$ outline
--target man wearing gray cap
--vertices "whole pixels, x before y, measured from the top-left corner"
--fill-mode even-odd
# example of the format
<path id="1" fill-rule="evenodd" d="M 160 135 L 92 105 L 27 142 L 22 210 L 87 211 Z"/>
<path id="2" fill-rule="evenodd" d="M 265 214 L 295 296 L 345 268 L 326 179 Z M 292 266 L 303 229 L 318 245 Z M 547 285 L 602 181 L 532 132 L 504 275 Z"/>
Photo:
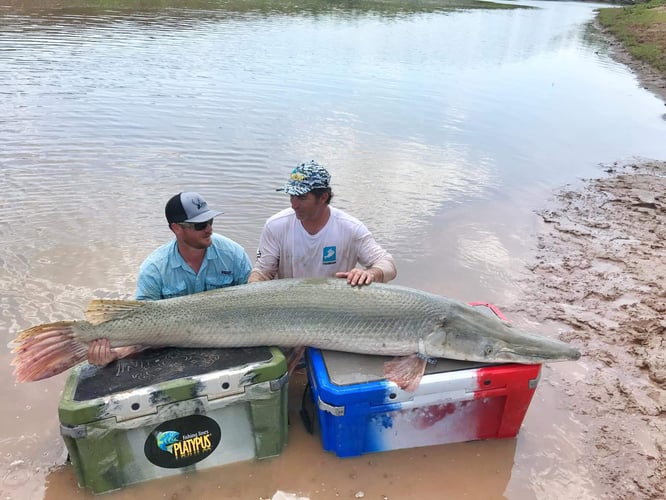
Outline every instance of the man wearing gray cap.
<path id="1" fill-rule="evenodd" d="M 165 215 L 175 239 L 156 249 L 142 264 L 138 275 L 136 295 L 137 300 L 156 300 L 191 294 L 213 289 L 247 283 L 252 264 L 244 249 L 236 242 L 221 235 L 213 233 L 213 219 L 223 212 L 209 209 L 207 202 L 198 194 L 191 192 L 183 192 L 171 198 L 166 204 Z"/>
<path id="2" fill-rule="evenodd" d="M 330 173 L 314 160 L 299 165 L 293 170 L 287 183 L 280 190 L 290 195 L 291 207 L 277 213 L 267 220 L 261 233 L 254 267 L 248 282 L 264 281 L 277 278 L 334 277 L 344 278 L 353 286 L 369 284 L 374 281 L 387 282 L 395 278 L 397 272 L 393 257 L 381 247 L 364 224 L 345 212 L 329 205 L 333 196 L 330 184 Z"/>
<path id="3" fill-rule="evenodd" d="M 244 249 L 236 242 L 222 235 L 213 233 L 213 219 L 223 212 L 210 209 L 207 203 L 197 192 L 181 192 L 170 199 L 165 206 L 165 214 L 170 230 L 176 235 L 174 239 L 156 249 L 145 259 L 140 268 L 137 280 L 136 300 L 157 300 L 192 294 L 214 289 L 247 283 L 252 266 L 250 259 Z M 137 350 L 129 348 L 111 349 L 106 338 L 91 343 L 88 353 L 88 361 L 94 364 L 103 365 Z"/>

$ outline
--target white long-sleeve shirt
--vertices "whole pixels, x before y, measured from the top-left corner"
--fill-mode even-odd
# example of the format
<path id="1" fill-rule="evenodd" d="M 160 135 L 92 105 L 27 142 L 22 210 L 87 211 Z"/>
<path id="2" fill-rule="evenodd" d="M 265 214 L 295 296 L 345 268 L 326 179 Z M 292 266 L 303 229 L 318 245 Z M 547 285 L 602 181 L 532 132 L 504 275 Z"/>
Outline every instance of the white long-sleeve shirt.
<path id="1" fill-rule="evenodd" d="M 253 271 L 259 273 L 265 279 L 315 277 L 335 277 L 336 272 L 347 272 L 359 264 L 365 268 L 373 267 L 381 269 L 384 283 L 392 280 L 397 273 L 393 257 L 380 246 L 365 225 L 357 219 L 334 207 L 330 207 L 330 216 L 325 226 L 314 235 L 308 233 L 297 218 L 293 209 L 288 208 L 272 216 L 267 220 L 260 236 L 257 258 Z"/>

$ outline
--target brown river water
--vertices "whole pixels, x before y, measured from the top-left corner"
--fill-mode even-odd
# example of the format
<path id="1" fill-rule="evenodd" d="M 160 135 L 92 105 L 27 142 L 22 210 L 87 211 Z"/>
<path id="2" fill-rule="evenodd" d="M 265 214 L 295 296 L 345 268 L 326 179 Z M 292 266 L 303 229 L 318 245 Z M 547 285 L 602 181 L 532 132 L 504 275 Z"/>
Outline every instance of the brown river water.
<path id="1" fill-rule="evenodd" d="M 391 6 L 390 2 L 331 7 L 324 2 L 287 3 L 181 2 L 148 9 L 136 3 L 46 5 L 36 2 L 25 8 L 0 0 L 0 331 L 7 343 L 22 329 L 43 322 L 80 318 L 90 298 L 132 298 L 138 266 L 151 250 L 171 237 L 163 217 L 164 202 L 178 191 L 195 190 L 225 213 L 215 221 L 215 230 L 236 240 L 253 256 L 264 219 L 289 203 L 276 189 L 297 162 L 313 158 L 330 167 L 336 205 L 362 219 L 396 259 L 400 273 L 394 282 L 466 301 L 489 301 L 510 312 L 513 323 L 553 337 L 562 333 L 559 325 L 540 325 L 517 305 L 529 291 L 521 283 L 536 249 L 541 220 L 536 214 L 561 186 L 601 174 L 600 164 L 636 157 L 666 158 L 664 103 L 640 86 L 629 69 L 611 60 L 605 41 L 590 26 L 596 5 L 571 2 L 525 2 L 529 8 L 481 9 L 461 3 L 452 11 L 424 2 Z M 263 461 L 241 463 L 129 487 L 105 498 L 290 498 L 499 498 L 522 499 L 597 498 L 602 490 L 579 465 L 584 427 L 561 401 L 564 380 L 585 379 L 589 367 L 578 362 L 544 365 L 539 385 L 518 437 L 392 451 L 342 459 L 322 449 L 318 436 L 306 433 L 297 414 L 305 376 L 298 372 L 291 382 L 289 438 L 283 455 Z M 9 348 L 0 353 L 1 411 L 0 497 L 22 499 L 93 498 L 78 486 L 59 432 L 57 409 L 65 375 L 26 385 L 13 382 Z"/>

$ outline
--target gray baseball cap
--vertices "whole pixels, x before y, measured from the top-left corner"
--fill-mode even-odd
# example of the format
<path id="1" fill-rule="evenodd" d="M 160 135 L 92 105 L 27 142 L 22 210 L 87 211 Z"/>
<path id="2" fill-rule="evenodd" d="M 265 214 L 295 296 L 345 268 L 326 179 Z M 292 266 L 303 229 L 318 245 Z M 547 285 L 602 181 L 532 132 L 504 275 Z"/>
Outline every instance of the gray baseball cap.
<path id="1" fill-rule="evenodd" d="M 222 212 L 209 209 L 207 202 L 198 193 L 192 192 L 181 192 L 170 199 L 167 203 L 165 209 L 165 215 L 169 223 L 186 222 L 192 223 L 205 222 L 223 213 Z"/>

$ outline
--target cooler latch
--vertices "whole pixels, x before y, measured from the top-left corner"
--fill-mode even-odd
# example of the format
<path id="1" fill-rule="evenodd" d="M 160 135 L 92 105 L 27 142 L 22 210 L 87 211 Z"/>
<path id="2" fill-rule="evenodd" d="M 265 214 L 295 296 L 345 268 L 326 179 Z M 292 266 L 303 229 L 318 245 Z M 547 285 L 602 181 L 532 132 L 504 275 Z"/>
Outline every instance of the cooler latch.
<path id="1" fill-rule="evenodd" d="M 327 403 L 318 398 L 318 407 L 323 411 L 325 411 L 335 416 L 339 417 L 344 416 L 345 410 L 345 406 L 334 406 Z"/>

